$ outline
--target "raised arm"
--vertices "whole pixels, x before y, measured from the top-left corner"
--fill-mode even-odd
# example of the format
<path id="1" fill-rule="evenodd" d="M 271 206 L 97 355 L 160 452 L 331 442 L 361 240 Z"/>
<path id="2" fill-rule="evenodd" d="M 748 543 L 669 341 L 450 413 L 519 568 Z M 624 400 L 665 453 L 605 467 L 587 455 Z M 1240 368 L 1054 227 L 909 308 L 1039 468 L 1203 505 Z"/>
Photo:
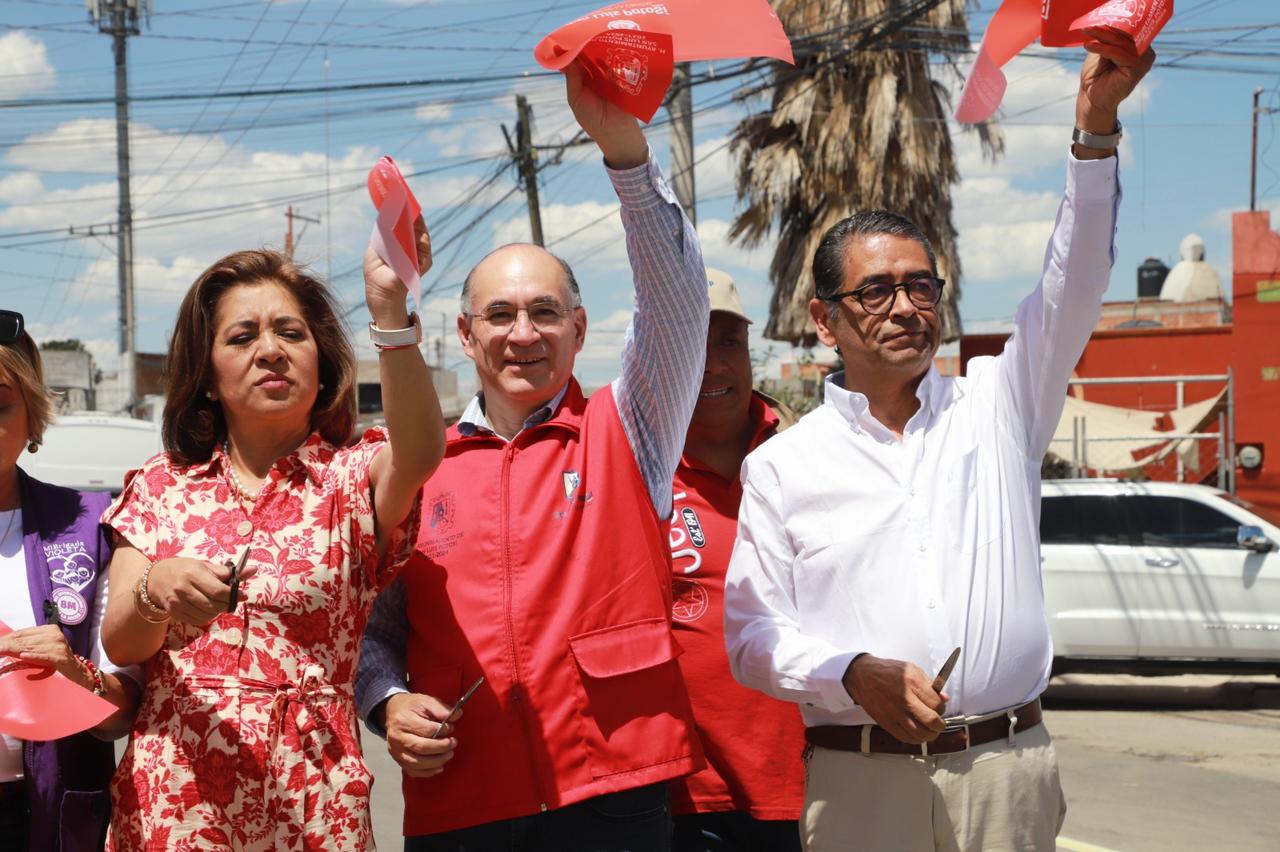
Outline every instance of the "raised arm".
<path id="1" fill-rule="evenodd" d="M 581 71 L 576 63 L 566 70 L 568 100 L 582 127 L 599 145 L 619 200 L 636 295 L 635 312 L 624 343 L 621 376 L 613 386 L 622 422 L 655 508 L 662 517 L 670 512 L 672 479 L 696 401 L 704 365 L 709 308 L 706 275 L 697 235 L 651 157 L 638 121 L 582 85 Z"/>
<path id="2" fill-rule="evenodd" d="M 379 350 L 380 378 L 389 445 L 375 457 L 370 471 L 379 554 L 385 549 L 393 531 L 407 516 L 422 485 L 443 458 L 445 441 L 443 419 L 429 370 L 417 345 Z M 370 246 L 365 253 L 364 270 L 367 303 L 374 325 L 383 330 L 405 329 L 410 325 L 406 302 L 407 289 Z M 420 271 L 425 274 L 431 264 L 430 238 L 420 216 L 415 223 Z"/>
<path id="3" fill-rule="evenodd" d="M 998 397 L 1002 419 L 1027 450 L 1028 457 L 1038 459 L 1046 451 L 1062 412 L 1068 380 L 1100 316 L 1102 296 L 1108 285 L 1115 254 L 1113 241 L 1120 195 L 1115 148 L 1095 148 L 1074 144 L 1068 166 L 1066 191 L 1046 253 L 1040 285 L 1018 306 L 1014 332 L 997 364 L 1000 390 Z M 1102 32 L 1088 31 L 1095 40 L 1085 45 L 1091 52 L 1082 69 L 1076 108 L 1076 127 L 1089 133 L 1104 136 L 1116 132 L 1118 108 L 1155 61 L 1152 50 L 1139 58 L 1123 40 Z"/>

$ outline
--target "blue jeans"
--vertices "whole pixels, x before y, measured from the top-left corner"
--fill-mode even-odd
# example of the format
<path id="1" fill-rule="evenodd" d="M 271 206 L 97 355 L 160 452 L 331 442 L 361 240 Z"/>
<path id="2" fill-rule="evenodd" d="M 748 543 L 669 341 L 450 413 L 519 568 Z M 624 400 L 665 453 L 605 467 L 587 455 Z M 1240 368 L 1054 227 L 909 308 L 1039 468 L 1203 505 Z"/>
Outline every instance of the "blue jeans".
<path id="1" fill-rule="evenodd" d="M 674 852 L 802 852 L 798 822 L 786 820 L 759 820 L 742 811 L 692 814 L 677 816 L 674 821 Z"/>
<path id="2" fill-rule="evenodd" d="M 666 784 L 656 784 L 600 796 L 551 811 L 489 823 L 434 835 L 405 837 L 405 852 L 571 852 L 668 852 L 671 848 L 672 824 Z"/>

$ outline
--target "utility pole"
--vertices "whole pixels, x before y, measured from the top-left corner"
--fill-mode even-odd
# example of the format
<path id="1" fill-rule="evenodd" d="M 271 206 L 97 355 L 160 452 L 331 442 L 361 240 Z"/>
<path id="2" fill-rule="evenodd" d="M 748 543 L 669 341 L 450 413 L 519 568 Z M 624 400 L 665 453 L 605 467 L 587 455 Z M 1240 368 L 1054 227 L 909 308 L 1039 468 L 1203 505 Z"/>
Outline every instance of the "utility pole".
<path id="1" fill-rule="evenodd" d="M 88 0 L 90 16 L 101 32 L 112 36 L 114 58 L 118 185 L 117 243 L 119 290 L 119 341 L 120 361 L 118 373 L 122 409 L 131 413 L 136 402 L 135 315 L 133 289 L 133 261 L 132 212 L 130 194 L 130 155 L 127 38 L 140 34 L 139 15 L 150 18 L 151 0 Z"/>
<path id="2" fill-rule="evenodd" d="M 519 174 L 521 184 L 527 197 L 532 243 L 542 247 L 544 243 L 538 195 L 537 176 L 537 153 L 532 144 L 532 111 L 525 96 L 517 95 L 516 99 L 518 116 L 515 133 L 516 138 L 514 143 L 504 124 L 502 129 Z"/>
<path id="3" fill-rule="evenodd" d="M 671 152 L 672 156 L 672 186 L 677 199 L 691 222 L 696 226 L 696 198 L 694 164 L 694 144 L 691 87 L 691 65 L 687 62 L 675 64 L 667 108 L 672 124 Z"/>
<path id="4" fill-rule="evenodd" d="M 284 254 L 292 261 L 296 242 L 300 240 L 306 228 L 304 224 L 295 241 L 294 232 L 294 219 L 307 223 L 320 224 L 321 219 L 306 216 L 295 212 L 293 206 L 289 204 L 286 214 L 288 222 L 284 245 Z"/>
<path id="5" fill-rule="evenodd" d="M 1253 93 L 1252 122 L 1252 142 L 1251 165 L 1250 198 L 1249 212 L 1254 212 L 1256 207 L 1257 146 L 1258 134 L 1258 119 L 1260 111 L 1259 103 L 1260 97 L 1264 90 L 1260 88 L 1256 88 Z"/>

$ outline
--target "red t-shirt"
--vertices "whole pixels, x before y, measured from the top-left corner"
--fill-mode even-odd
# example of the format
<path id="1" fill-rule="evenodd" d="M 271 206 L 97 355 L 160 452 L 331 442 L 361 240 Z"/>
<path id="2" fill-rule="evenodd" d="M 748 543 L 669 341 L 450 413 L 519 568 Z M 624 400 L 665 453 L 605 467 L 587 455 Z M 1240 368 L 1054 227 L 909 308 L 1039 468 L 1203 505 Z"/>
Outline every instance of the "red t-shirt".
<path id="1" fill-rule="evenodd" d="M 673 510 L 670 532 L 673 568 L 673 627 L 685 653 L 679 657 L 708 764 L 706 769 L 671 782 L 672 802 L 675 815 L 740 810 L 760 820 L 795 820 L 800 816 L 804 794 L 803 767 L 804 729 L 798 707 L 736 683 L 729 669 L 723 630 L 723 598 L 726 574 L 736 534 L 738 509 L 743 491 L 738 476 L 728 480 L 685 454 L 675 474 Z M 775 433 L 778 419 L 764 399 L 753 395 L 750 413 L 756 428 L 752 449 Z"/>

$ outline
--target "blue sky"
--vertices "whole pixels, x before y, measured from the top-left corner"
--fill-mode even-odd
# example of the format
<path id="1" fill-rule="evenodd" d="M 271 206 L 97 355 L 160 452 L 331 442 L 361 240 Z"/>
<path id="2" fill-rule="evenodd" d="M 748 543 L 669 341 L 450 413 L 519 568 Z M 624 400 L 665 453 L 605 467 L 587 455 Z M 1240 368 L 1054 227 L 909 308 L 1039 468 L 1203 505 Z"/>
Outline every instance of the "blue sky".
<path id="1" fill-rule="evenodd" d="M 156 0 L 150 26 L 130 41 L 132 114 L 138 345 L 143 351 L 163 351 L 180 296 L 207 263 L 234 249 L 283 243 L 286 206 L 323 221 L 302 233 L 297 255 L 331 276 L 357 330 L 364 322 L 357 262 L 373 221 L 362 179 L 382 152 L 398 158 L 424 206 L 438 252 L 423 320 L 432 337 L 446 327 L 446 363 L 470 377 L 451 329 L 457 291 L 467 270 L 494 245 L 529 238 L 525 202 L 506 157 L 501 125 L 514 126 L 516 94 L 528 95 L 535 112 L 534 142 L 553 147 L 575 133 L 558 77 L 545 77 L 532 58 L 532 46 L 550 30 L 603 2 L 500 0 L 401 2 Z M 36 337 L 80 337 L 109 371 L 116 363 L 115 237 L 70 235 L 112 222 L 116 203 L 114 113 L 111 103 L 69 104 L 55 101 L 110 98 L 113 89 L 110 41 L 87 20 L 81 0 L 8 0 L 0 13 L 0 304 L 23 311 Z M 1263 88 L 1262 105 L 1280 108 L 1280 10 L 1272 0 L 1179 0 L 1174 18 L 1156 44 L 1162 62 L 1123 113 L 1122 178 L 1125 191 L 1110 298 L 1131 298 L 1137 265 L 1150 254 L 1174 262 L 1181 237 L 1196 231 L 1230 290 L 1230 211 L 1248 208 L 1251 92 Z M 1062 182 L 1080 54 L 1036 49 L 1007 67 L 1010 83 L 1003 110 L 1007 154 L 995 164 L 983 163 L 972 135 L 955 130 L 964 182 L 953 190 L 964 270 L 962 313 L 968 330 L 999 327 L 1035 283 Z M 613 375 L 633 299 L 611 191 L 592 148 L 575 146 L 540 174 L 544 225 L 548 245 L 575 265 L 592 325 L 578 372 L 590 384 Z M 736 102 L 728 96 L 751 76 L 697 87 L 694 94 L 700 233 L 708 262 L 736 275 L 759 331 L 766 319 L 768 246 L 750 253 L 726 241 L 735 206 L 726 133 L 758 101 Z M 1263 207 L 1280 208 L 1278 112 L 1261 117 L 1258 191 Z M 242 97 L 236 93 L 279 88 L 339 86 L 396 80 L 432 80 L 430 86 Z M 661 161 L 668 161 L 668 139 L 660 110 L 649 138 Z M 996 4 L 984 0 L 971 19 L 974 41 Z"/>

